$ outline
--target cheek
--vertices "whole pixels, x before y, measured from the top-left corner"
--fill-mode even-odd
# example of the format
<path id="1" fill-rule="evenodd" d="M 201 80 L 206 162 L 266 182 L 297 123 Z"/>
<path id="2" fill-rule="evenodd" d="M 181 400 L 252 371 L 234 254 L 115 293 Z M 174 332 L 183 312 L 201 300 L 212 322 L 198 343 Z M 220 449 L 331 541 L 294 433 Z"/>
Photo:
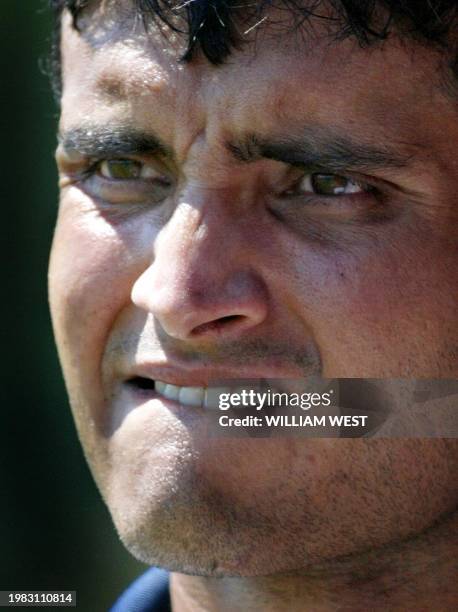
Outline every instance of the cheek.
<path id="1" fill-rule="evenodd" d="M 49 276 L 50 304 L 58 347 L 67 383 L 89 388 L 96 385 L 100 374 L 100 363 L 109 333 L 119 312 L 130 305 L 130 293 L 142 263 L 134 254 L 139 252 L 132 238 L 133 232 L 111 225 L 93 209 L 83 212 L 78 207 L 62 202 L 52 249 Z"/>
<path id="2" fill-rule="evenodd" d="M 439 368 L 448 365 L 438 363 L 436 358 L 450 338 L 451 322 L 456 321 L 456 298 L 452 296 L 455 289 L 450 277 L 450 257 L 445 254 L 442 245 L 420 240 L 404 231 L 393 239 L 378 240 L 346 251 L 334 251 L 317 248 L 312 251 L 306 248 L 297 249 L 290 261 L 295 262 L 292 268 L 294 277 L 290 277 L 295 290 L 296 309 L 310 325 L 321 354 L 325 377 L 372 377 L 410 375 L 435 376 Z"/>

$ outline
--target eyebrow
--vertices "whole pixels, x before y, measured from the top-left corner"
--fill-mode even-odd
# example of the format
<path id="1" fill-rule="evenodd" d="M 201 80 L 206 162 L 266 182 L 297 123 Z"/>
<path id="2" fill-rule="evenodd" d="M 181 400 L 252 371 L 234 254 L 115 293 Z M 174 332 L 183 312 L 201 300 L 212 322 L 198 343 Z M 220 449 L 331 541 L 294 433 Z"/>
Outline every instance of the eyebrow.
<path id="1" fill-rule="evenodd" d="M 78 153 L 88 157 L 132 155 L 139 154 L 159 154 L 168 158 L 173 158 L 173 151 L 161 141 L 157 136 L 125 126 L 87 126 L 74 128 L 59 134 L 59 143 L 67 153 Z"/>
<path id="2" fill-rule="evenodd" d="M 341 172 L 345 170 L 367 171 L 385 168 L 401 168 L 407 166 L 413 155 L 405 155 L 394 149 L 357 142 L 327 128 L 319 126 L 301 130 L 300 136 L 268 139 L 252 134 L 225 142 L 226 148 L 236 160 L 242 163 L 251 163 L 263 159 L 269 159 L 302 168 L 310 168 L 325 169 L 332 172 Z M 59 143 L 68 154 L 74 152 L 90 157 L 115 157 L 124 155 L 147 154 L 158 154 L 173 161 L 174 157 L 173 150 L 152 133 L 147 133 L 128 126 L 86 126 L 71 129 L 59 135 Z"/>
<path id="3" fill-rule="evenodd" d="M 365 171 L 387 168 L 401 168 L 407 166 L 413 155 L 406 155 L 394 149 L 357 142 L 341 134 L 320 126 L 303 129 L 299 136 L 268 140 L 252 135 L 227 143 L 227 147 L 235 158 L 244 163 L 249 163 L 264 158 L 270 159 L 303 168 L 324 168 L 330 171 L 356 170 Z"/>

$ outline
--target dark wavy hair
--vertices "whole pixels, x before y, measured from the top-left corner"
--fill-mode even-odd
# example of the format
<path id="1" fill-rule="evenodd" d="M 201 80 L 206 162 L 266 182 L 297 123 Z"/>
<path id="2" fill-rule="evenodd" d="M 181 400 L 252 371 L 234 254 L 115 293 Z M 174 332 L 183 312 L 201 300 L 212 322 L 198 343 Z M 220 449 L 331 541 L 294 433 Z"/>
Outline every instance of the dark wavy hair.
<path id="1" fill-rule="evenodd" d="M 264 12 L 271 6 L 287 11 L 294 29 L 304 27 L 314 19 L 327 20 L 336 40 L 354 37 L 361 46 L 368 46 L 376 42 L 385 40 L 393 33 L 425 45 L 430 45 L 447 54 L 451 74 L 458 78 L 457 35 L 454 29 L 458 21 L 458 0 L 227 0 L 132 0 L 145 26 L 150 19 L 162 21 L 172 30 L 184 36 L 187 46 L 182 61 L 189 61 L 199 49 L 213 65 L 221 64 L 234 49 L 243 43 L 243 36 L 235 24 L 244 21 L 254 24 L 260 21 Z M 50 70 L 53 88 L 58 100 L 61 93 L 60 62 L 60 22 L 63 10 L 68 9 L 73 17 L 73 25 L 77 30 L 79 13 L 89 4 L 90 0 L 50 0 L 55 19 Z M 324 15 L 320 10 L 322 5 L 330 6 L 331 12 Z"/>

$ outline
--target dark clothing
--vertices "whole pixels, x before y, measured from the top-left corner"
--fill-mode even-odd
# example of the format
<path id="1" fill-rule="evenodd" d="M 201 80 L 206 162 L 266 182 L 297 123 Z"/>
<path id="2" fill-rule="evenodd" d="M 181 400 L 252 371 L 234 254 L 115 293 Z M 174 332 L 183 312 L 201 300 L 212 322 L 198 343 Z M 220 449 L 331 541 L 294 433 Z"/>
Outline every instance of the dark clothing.
<path id="1" fill-rule="evenodd" d="M 118 599 L 110 610 L 110 612 L 171 612 L 171 607 L 169 589 L 169 572 L 155 568 L 151 568 L 134 581 Z"/>

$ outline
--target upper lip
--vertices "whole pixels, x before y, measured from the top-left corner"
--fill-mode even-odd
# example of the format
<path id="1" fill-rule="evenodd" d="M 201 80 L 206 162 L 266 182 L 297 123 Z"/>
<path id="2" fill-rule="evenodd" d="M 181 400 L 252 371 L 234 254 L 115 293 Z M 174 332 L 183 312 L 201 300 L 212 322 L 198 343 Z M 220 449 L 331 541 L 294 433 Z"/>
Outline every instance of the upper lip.
<path id="1" fill-rule="evenodd" d="M 143 361 L 135 364 L 126 377 L 127 381 L 139 377 L 160 381 L 182 387 L 193 386 L 205 387 L 234 380 L 253 380 L 283 378 L 283 379 L 302 378 L 308 374 L 301 371 L 295 370 L 288 366 L 276 364 L 265 364 L 253 367 L 226 367 L 205 366 L 184 368 L 168 364 L 156 364 L 152 362 Z M 310 375 L 316 374 L 310 371 Z"/>

